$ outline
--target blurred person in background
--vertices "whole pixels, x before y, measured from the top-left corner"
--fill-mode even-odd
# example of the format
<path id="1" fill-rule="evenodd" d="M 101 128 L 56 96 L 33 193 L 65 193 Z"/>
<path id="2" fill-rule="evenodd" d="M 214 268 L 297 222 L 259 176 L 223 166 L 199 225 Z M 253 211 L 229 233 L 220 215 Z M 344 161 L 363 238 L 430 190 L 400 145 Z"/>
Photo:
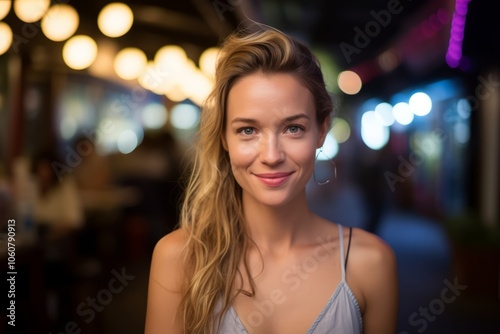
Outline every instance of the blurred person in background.
<path id="1" fill-rule="evenodd" d="M 84 222 L 84 217 L 82 203 L 75 180 L 69 173 L 59 180 L 52 165 L 55 161 L 60 161 L 52 151 L 46 150 L 37 155 L 33 161 L 34 189 L 33 217 L 36 225 L 47 232 L 50 236 L 56 236 L 75 231 L 83 227 Z"/>

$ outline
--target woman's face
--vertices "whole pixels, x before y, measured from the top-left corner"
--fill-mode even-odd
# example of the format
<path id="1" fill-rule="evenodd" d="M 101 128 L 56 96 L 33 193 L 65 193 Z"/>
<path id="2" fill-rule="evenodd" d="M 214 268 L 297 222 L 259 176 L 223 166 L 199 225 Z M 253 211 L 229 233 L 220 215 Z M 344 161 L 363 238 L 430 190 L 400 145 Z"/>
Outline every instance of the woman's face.
<path id="1" fill-rule="evenodd" d="M 243 196 L 269 206 L 282 206 L 301 195 L 305 196 L 305 187 L 314 170 L 316 148 L 322 146 L 327 130 L 327 119 L 322 126 L 318 126 L 313 96 L 292 74 L 269 74 L 255 73 L 239 79 L 230 90 L 227 101 L 226 126 L 223 138 L 223 145 L 229 154 L 233 175 L 243 190 Z"/>

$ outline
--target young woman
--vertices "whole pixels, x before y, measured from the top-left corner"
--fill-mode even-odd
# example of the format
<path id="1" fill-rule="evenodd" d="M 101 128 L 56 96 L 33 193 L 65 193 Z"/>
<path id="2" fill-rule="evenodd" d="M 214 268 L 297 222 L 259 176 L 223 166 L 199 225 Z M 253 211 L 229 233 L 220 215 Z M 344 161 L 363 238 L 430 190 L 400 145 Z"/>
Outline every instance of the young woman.
<path id="1" fill-rule="evenodd" d="M 269 28 L 260 28 L 252 32 L 239 31 L 226 40 L 218 60 L 215 87 L 203 110 L 194 166 L 186 192 L 179 228 L 159 241 L 152 257 L 145 333 L 259 333 L 268 334 L 341 333 L 395 333 L 398 292 L 395 257 L 391 249 L 377 237 L 359 229 L 350 229 L 322 219 L 307 208 L 305 188 L 314 171 L 316 149 L 321 147 L 328 130 L 333 107 L 317 61 L 309 49 L 285 34 Z"/>

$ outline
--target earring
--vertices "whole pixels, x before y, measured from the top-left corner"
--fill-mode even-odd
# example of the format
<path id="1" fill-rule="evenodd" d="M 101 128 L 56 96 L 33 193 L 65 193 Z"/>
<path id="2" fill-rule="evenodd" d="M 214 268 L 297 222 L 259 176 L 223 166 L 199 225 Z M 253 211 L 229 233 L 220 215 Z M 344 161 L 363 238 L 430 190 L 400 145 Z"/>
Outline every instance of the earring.
<path id="1" fill-rule="evenodd" d="M 318 158 L 320 154 L 324 154 L 322 155 L 327 159 L 323 159 L 328 161 L 333 165 L 334 169 L 334 175 L 333 179 L 336 179 L 337 174 L 336 165 L 322 150 L 322 148 L 321 147 L 316 155 L 316 161 L 318 161 Z M 318 181 L 316 174 L 316 167 L 313 172 L 313 177 L 315 182 L 318 186 L 322 186 L 327 184 L 332 181 L 332 179 L 328 179 L 324 181 Z"/>

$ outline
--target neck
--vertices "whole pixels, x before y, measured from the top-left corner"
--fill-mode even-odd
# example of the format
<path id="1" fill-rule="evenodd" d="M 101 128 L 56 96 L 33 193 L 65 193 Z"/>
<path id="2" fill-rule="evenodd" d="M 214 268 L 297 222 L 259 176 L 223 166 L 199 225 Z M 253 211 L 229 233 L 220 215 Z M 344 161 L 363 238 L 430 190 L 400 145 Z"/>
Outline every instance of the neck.
<path id="1" fill-rule="evenodd" d="M 275 253 L 286 252 L 295 245 L 304 242 L 314 218 L 314 214 L 309 210 L 304 193 L 303 196 L 300 196 L 286 205 L 277 207 L 263 205 L 248 196 L 243 195 L 243 201 L 244 215 L 248 233 L 252 239 L 262 252 L 271 252 Z"/>

